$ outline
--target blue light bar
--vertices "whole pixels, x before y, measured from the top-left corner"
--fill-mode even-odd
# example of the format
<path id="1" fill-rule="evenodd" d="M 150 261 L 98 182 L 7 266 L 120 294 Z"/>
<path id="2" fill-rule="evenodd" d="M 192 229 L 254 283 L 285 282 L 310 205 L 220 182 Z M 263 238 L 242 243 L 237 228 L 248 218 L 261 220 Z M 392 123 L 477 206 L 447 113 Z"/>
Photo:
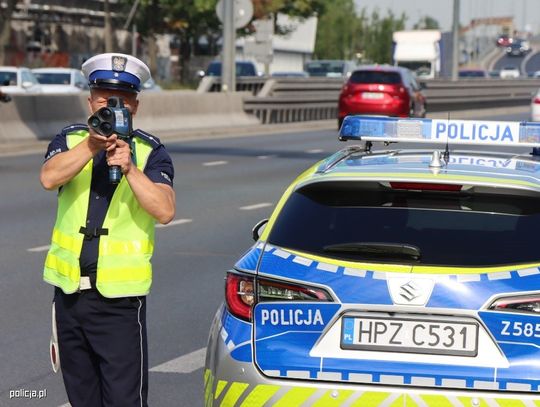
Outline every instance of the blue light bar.
<path id="1" fill-rule="evenodd" d="M 350 140 L 423 143 L 474 145 L 526 147 L 540 147 L 540 122 L 517 122 L 470 120 L 451 120 L 408 118 L 394 118 L 374 116 L 346 116 L 339 132 L 339 139 L 343 141 Z"/>

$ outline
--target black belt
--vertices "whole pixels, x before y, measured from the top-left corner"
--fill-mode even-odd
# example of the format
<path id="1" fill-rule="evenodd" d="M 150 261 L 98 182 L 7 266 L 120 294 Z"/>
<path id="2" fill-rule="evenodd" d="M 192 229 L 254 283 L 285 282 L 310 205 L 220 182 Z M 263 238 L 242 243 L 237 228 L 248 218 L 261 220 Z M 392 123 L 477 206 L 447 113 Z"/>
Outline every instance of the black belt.
<path id="1" fill-rule="evenodd" d="M 103 235 L 108 235 L 108 229 L 100 228 L 92 228 L 80 227 L 79 233 L 83 234 L 85 240 L 92 240 L 93 238 L 97 238 Z"/>

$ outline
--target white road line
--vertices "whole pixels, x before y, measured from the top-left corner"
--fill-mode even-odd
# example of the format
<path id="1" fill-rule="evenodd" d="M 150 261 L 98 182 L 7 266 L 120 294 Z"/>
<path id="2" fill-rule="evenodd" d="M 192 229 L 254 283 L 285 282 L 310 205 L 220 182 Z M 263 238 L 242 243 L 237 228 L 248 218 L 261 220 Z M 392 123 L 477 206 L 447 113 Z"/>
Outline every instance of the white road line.
<path id="1" fill-rule="evenodd" d="M 176 219 L 178 220 L 174 220 L 167 224 L 156 224 L 155 227 L 158 228 L 164 228 L 168 227 L 183 224 L 190 223 L 194 220 L 190 219 Z"/>
<path id="2" fill-rule="evenodd" d="M 201 165 L 206 166 L 218 166 L 228 164 L 228 161 L 212 161 L 210 162 L 205 162 Z"/>
<path id="3" fill-rule="evenodd" d="M 256 204 L 239 207 L 240 210 L 254 210 L 271 206 L 274 205 L 271 203 L 260 203 Z"/>
<path id="4" fill-rule="evenodd" d="M 191 373 L 203 367 L 205 359 L 206 351 L 206 346 L 197 350 L 154 367 L 150 369 L 150 372 L 177 373 Z"/>
<path id="5" fill-rule="evenodd" d="M 57 407 L 71 407 L 71 404 L 69 403 L 64 404 Z"/>
<path id="6" fill-rule="evenodd" d="M 43 245 L 45 246 L 40 246 L 32 248 L 27 249 L 28 252 L 38 252 L 47 251 L 50 247 L 50 245 Z"/>
<path id="7" fill-rule="evenodd" d="M 261 155 L 257 156 L 257 159 L 261 159 L 262 160 L 272 158 L 276 156 L 274 155 Z"/>
<path id="8" fill-rule="evenodd" d="M 324 150 L 322 149 L 309 149 L 311 150 L 307 150 L 304 152 L 311 154 L 316 154 L 324 152 Z"/>

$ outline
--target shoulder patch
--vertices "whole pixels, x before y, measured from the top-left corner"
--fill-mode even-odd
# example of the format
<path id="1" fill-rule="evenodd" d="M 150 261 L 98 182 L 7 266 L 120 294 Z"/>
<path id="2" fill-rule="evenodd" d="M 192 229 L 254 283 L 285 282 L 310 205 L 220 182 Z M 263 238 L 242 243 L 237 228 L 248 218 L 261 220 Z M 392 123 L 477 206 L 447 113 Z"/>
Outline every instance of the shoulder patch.
<path id="1" fill-rule="evenodd" d="M 133 131 L 133 135 L 145 141 L 150 144 L 153 148 L 154 149 L 158 147 L 162 144 L 160 140 L 156 137 L 139 129 L 137 129 Z"/>
<path id="2" fill-rule="evenodd" d="M 72 132 L 84 130 L 86 131 L 88 130 L 88 126 L 84 124 L 73 124 L 63 128 L 61 132 L 63 134 L 67 134 Z"/>

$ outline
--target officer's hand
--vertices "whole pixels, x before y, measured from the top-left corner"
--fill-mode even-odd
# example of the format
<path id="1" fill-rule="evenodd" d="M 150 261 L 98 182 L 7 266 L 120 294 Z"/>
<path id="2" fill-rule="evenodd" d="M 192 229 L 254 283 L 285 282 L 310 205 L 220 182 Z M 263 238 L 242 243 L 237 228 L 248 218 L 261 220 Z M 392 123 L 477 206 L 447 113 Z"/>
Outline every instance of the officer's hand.
<path id="1" fill-rule="evenodd" d="M 126 142 L 122 140 L 118 139 L 115 147 L 107 151 L 107 164 L 110 166 L 120 166 L 123 174 L 127 174 L 131 168 L 132 163 L 131 156 L 131 152 L 130 145 Z"/>
<path id="2" fill-rule="evenodd" d="M 88 140 L 89 146 L 94 153 L 94 156 L 98 152 L 102 150 L 107 150 L 114 149 L 116 146 L 117 136 L 113 134 L 109 137 L 102 136 L 96 132 L 91 128 L 89 130 L 89 136 Z"/>

